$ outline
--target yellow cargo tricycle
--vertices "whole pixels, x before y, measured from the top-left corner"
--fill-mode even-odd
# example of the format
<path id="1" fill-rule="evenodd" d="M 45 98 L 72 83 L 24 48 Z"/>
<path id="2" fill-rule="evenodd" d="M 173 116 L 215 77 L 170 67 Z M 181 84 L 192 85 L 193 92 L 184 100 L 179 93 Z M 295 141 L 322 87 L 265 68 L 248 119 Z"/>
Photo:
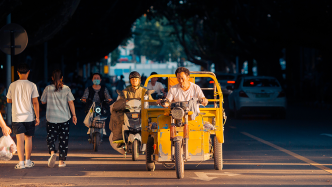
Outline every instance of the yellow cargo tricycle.
<path id="1" fill-rule="evenodd" d="M 222 143 L 224 142 L 223 129 L 223 122 L 226 118 L 223 108 L 223 97 L 221 89 L 215 76 L 212 72 L 190 72 L 190 81 L 195 83 L 195 80 L 212 78 L 214 86 L 213 88 L 200 88 L 203 90 L 209 90 L 214 92 L 214 98 L 208 99 L 209 105 L 199 108 L 200 112 L 194 119 L 191 119 L 192 111 L 188 111 L 188 102 L 174 102 L 167 108 L 157 107 L 150 104 L 150 108 L 142 107 L 141 114 L 142 118 L 142 143 L 147 145 L 146 150 L 146 167 L 148 171 L 155 171 L 155 162 L 160 162 L 166 167 L 170 167 L 175 165 L 176 175 L 179 179 L 184 177 L 184 162 L 193 161 L 204 161 L 214 158 L 214 168 L 221 171 L 223 167 L 222 154 Z M 156 77 L 166 77 L 168 80 L 168 89 L 178 83 L 174 74 L 159 74 L 148 77 L 145 83 L 145 88 L 150 79 Z M 156 102 L 156 100 L 145 100 L 141 97 L 142 105 L 147 102 Z"/>

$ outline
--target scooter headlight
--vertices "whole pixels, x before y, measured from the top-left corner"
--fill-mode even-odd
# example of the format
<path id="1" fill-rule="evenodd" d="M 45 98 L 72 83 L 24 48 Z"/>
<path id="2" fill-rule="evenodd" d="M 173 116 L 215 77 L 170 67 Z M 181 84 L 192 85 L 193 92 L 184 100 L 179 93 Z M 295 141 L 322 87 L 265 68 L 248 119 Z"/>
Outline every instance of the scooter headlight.
<path id="1" fill-rule="evenodd" d="M 182 119 L 185 114 L 184 110 L 181 108 L 175 107 L 177 108 L 175 108 L 171 110 L 171 114 L 173 118 L 178 120 Z"/>
<path id="2" fill-rule="evenodd" d="M 101 108 L 100 107 L 96 107 L 95 112 L 97 113 L 101 113 Z"/>

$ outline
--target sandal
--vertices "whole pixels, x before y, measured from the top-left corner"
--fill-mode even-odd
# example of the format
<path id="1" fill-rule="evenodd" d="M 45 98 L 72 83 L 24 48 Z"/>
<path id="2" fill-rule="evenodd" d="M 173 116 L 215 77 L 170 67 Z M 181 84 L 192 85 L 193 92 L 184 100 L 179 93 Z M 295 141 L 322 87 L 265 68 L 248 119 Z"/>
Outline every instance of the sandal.
<path id="1" fill-rule="evenodd" d="M 30 163 L 25 163 L 25 167 L 28 168 L 32 168 L 34 166 L 34 162 L 31 161 Z"/>
<path id="2" fill-rule="evenodd" d="M 59 167 L 65 167 L 66 165 L 64 161 L 62 165 L 59 164 L 58 168 Z"/>
<path id="3" fill-rule="evenodd" d="M 53 168 L 55 165 L 57 155 L 56 154 L 52 154 L 50 158 L 48 160 L 48 167 Z"/>
<path id="4" fill-rule="evenodd" d="M 13 168 L 18 169 L 25 169 L 25 166 L 24 165 L 20 165 L 19 163 Z"/>

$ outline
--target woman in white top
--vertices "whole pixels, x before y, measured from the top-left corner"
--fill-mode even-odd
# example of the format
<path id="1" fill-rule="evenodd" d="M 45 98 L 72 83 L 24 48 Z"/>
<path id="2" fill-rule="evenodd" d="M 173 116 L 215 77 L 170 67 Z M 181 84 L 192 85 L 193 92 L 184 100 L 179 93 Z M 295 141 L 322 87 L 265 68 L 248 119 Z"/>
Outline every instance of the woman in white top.
<path id="1" fill-rule="evenodd" d="M 155 77 L 150 79 L 152 80 L 148 83 L 147 88 L 150 90 L 155 90 L 155 93 L 156 91 L 158 95 L 164 93 L 164 87 L 162 83 L 158 82 L 157 83 L 158 77 Z M 156 72 L 152 72 L 151 75 L 155 75 L 157 74 Z"/>

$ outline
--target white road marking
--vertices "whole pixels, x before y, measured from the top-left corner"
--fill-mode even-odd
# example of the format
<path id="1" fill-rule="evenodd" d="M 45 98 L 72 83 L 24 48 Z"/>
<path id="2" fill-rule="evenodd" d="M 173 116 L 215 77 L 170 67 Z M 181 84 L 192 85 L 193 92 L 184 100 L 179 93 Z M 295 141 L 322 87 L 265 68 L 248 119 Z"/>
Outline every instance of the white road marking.
<path id="1" fill-rule="evenodd" d="M 230 172 L 218 173 L 210 173 L 198 172 L 194 172 L 197 176 L 198 177 L 193 177 L 191 178 L 205 181 L 210 181 L 218 177 L 210 177 L 207 175 L 220 175 L 235 176 L 240 174 L 228 173 Z"/>
<path id="2" fill-rule="evenodd" d="M 279 150 L 292 156 L 309 164 L 314 166 L 331 174 L 332 174 L 332 169 L 328 168 L 323 165 L 313 161 L 307 158 L 292 152 L 276 145 L 264 140 L 250 134 L 245 132 L 241 132 L 241 133 L 258 141 Z"/>
<path id="3" fill-rule="evenodd" d="M 323 135 L 327 136 L 332 137 L 332 134 L 329 134 L 323 133 L 319 135 Z"/>

